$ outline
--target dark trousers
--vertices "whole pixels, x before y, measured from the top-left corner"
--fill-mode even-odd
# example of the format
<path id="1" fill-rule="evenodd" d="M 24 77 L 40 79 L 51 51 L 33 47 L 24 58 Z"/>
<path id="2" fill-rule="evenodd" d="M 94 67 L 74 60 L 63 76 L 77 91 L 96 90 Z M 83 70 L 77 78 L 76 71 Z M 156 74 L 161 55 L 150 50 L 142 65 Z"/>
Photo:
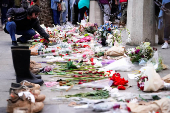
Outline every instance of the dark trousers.
<path id="1" fill-rule="evenodd" d="M 1 7 L 1 23 L 2 25 L 5 24 L 6 16 L 7 10 L 8 12 L 8 7 Z"/>
<path id="2" fill-rule="evenodd" d="M 32 37 L 33 36 L 37 33 L 32 29 L 28 30 L 17 30 L 16 27 L 16 23 L 12 21 L 9 22 L 9 20 L 6 25 L 6 28 L 9 33 L 11 37 L 12 42 L 13 41 L 17 41 L 16 40 L 15 34 L 22 35 L 20 38 L 21 41 L 23 42 L 27 42 L 28 39 L 29 41 Z"/>
<path id="3" fill-rule="evenodd" d="M 56 10 L 53 10 L 53 20 L 55 25 L 60 25 L 60 12 Z"/>
<path id="4" fill-rule="evenodd" d="M 74 5 L 74 15 L 73 24 L 77 24 L 78 20 L 78 14 L 79 12 L 78 5 Z"/>
<path id="5" fill-rule="evenodd" d="M 82 19 L 83 21 L 84 13 L 88 10 L 89 10 L 85 5 L 83 8 L 79 9 L 79 14 L 80 14 L 79 18 L 79 22 L 81 22 Z"/>
<path id="6" fill-rule="evenodd" d="M 169 40 L 170 32 L 170 15 L 169 15 L 165 13 L 164 14 L 165 25 L 164 32 L 164 40 L 167 41 Z M 170 3 L 166 4 L 165 3 L 165 7 L 169 9 L 170 9 Z"/>

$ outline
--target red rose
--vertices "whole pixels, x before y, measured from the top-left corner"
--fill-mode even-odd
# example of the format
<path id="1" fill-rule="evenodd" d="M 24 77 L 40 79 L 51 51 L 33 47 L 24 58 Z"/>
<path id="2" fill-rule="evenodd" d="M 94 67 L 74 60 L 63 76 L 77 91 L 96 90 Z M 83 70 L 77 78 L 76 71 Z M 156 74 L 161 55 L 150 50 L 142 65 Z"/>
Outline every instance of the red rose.
<path id="1" fill-rule="evenodd" d="M 51 52 L 55 52 L 55 50 L 51 50 Z"/>
<path id="2" fill-rule="evenodd" d="M 68 55 L 67 53 L 66 56 Z"/>
<path id="3" fill-rule="evenodd" d="M 71 61 L 71 59 L 67 60 L 70 61 Z"/>
<path id="4" fill-rule="evenodd" d="M 111 31 L 111 28 L 108 28 L 108 31 Z"/>
<path id="5" fill-rule="evenodd" d="M 141 86 L 140 89 L 141 90 L 143 91 L 144 90 L 144 86 Z"/>
<path id="6" fill-rule="evenodd" d="M 94 58 L 91 58 L 90 61 L 93 62 Z"/>
<path id="7" fill-rule="evenodd" d="M 80 74 L 84 74 L 82 72 L 78 72 Z"/>
<path id="8" fill-rule="evenodd" d="M 131 111 L 131 110 L 128 106 L 127 109 L 130 113 Z"/>
<path id="9" fill-rule="evenodd" d="M 37 40 L 34 40 L 34 42 L 37 42 Z"/>
<path id="10" fill-rule="evenodd" d="M 84 84 L 81 82 L 77 83 L 80 84 Z"/>
<path id="11" fill-rule="evenodd" d="M 91 65 L 95 65 L 96 64 L 92 62 Z"/>
<path id="12" fill-rule="evenodd" d="M 123 85 L 119 85 L 117 88 L 120 90 L 125 90 L 126 89 Z"/>
<path id="13" fill-rule="evenodd" d="M 73 77 L 77 78 L 78 76 L 77 75 L 73 75 Z"/>

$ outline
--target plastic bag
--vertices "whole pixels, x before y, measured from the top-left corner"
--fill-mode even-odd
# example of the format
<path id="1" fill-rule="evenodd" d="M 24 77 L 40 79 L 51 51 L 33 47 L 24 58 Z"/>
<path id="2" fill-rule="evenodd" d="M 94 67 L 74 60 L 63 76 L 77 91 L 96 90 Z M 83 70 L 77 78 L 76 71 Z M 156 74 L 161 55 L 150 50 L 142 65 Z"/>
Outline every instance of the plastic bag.
<path id="1" fill-rule="evenodd" d="M 144 82 L 144 91 L 157 91 L 162 88 L 164 87 L 164 82 L 161 78 L 159 74 L 157 73 L 156 72 L 152 64 L 148 64 L 146 68 L 145 67 L 144 75 L 148 76 L 148 81 Z"/>
<path id="2" fill-rule="evenodd" d="M 134 70 L 134 66 L 130 60 L 130 58 L 128 57 L 124 58 L 123 58 L 112 63 L 102 68 L 99 68 L 99 71 L 107 71 L 111 70 L 120 71 L 130 71 Z"/>

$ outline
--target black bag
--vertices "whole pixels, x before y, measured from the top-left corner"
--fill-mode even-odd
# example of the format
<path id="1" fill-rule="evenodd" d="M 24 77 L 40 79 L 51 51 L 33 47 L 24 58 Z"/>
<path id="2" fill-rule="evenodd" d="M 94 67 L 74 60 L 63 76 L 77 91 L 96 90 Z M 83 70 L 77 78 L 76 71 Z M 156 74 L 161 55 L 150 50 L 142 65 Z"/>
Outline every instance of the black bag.
<path id="1" fill-rule="evenodd" d="M 5 33 L 9 34 L 9 33 L 6 28 L 6 23 L 4 28 L 5 29 L 3 29 Z"/>

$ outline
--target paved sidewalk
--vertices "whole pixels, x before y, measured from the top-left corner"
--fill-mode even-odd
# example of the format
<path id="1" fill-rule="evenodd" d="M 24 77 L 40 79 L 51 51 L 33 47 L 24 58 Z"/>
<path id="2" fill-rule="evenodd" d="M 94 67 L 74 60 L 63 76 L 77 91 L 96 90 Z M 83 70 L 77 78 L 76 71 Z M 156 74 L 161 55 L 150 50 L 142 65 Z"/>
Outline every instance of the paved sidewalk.
<path id="1" fill-rule="evenodd" d="M 7 104 L 7 100 L 9 96 L 9 89 L 12 82 L 15 82 L 15 73 L 14 71 L 10 46 L 11 48 L 11 39 L 9 35 L 4 33 L 3 31 L 0 31 L 0 73 L 0 84 L 1 82 L 0 89 L 0 113 L 5 113 L 6 108 Z M 68 107 L 68 104 L 60 103 L 60 104 L 55 100 L 51 99 L 54 98 L 55 98 L 60 95 L 70 94 L 74 94 L 78 92 L 82 92 L 91 91 L 91 89 L 72 90 L 71 90 L 68 92 L 51 91 L 50 88 L 48 88 L 44 86 L 42 86 L 41 89 L 42 89 L 41 93 L 46 95 L 47 97 L 45 101 L 44 100 L 45 106 L 42 112 L 43 113 L 76 113 L 80 112 L 85 113 L 90 113 L 93 111 L 89 110 L 75 110 L 74 108 L 70 107 Z M 159 49 L 158 50 L 160 55 L 164 59 L 164 63 L 170 66 L 170 62 L 169 58 L 170 54 L 170 49 L 168 49 L 162 50 L 160 45 L 156 45 L 155 47 Z M 144 93 L 142 92 L 137 90 L 136 82 L 134 81 L 130 81 L 130 84 L 134 86 L 126 90 L 128 92 Z M 51 75 L 42 75 L 43 80 L 46 81 L 53 79 L 58 79 L 56 78 L 49 78 L 53 76 Z M 159 72 L 160 76 L 162 77 L 170 73 L 170 69 Z M 120 74 L 126 78 L 127 78 L 127 73 L 129 72 L 120 72 Z M 42 60 L 39 58 L 31 57 L 32 60 L 38 61 Z"/>

